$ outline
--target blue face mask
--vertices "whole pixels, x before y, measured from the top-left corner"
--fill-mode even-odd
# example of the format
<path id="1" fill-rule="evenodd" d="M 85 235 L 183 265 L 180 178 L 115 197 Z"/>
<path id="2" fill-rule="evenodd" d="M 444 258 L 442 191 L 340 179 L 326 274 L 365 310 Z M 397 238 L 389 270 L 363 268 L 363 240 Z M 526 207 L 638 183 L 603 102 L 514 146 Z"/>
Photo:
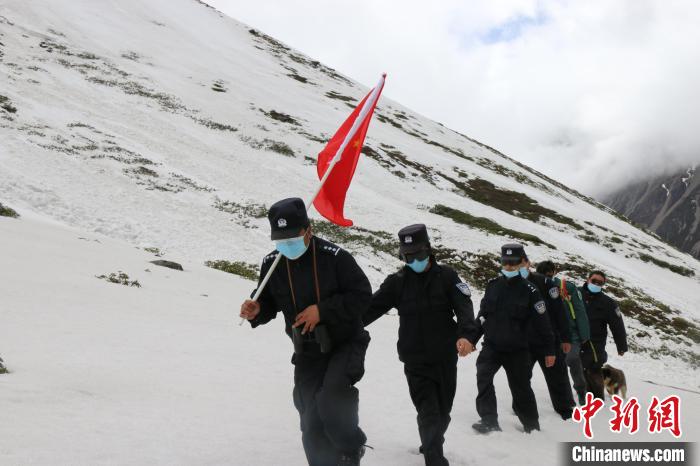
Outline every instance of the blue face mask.
<path id="1" fill-rule="evenodd" d="M 520 273 L 520 271 L 519 270 L 509 271 L 505 269 L 502 269 L 501 271 L 504 276 L 508 278 L 512 278 L 519 275 Z"/>
<path id="2" fill-rule="evenodd" d="M 425 271 L 429 263 L 429 257 L 426 258 L 422 260 L 415 259 L 411 262 L 406 264 L 416 273 L 421 273 Z"/>
<path id="3" fill-rule="evenodd" d="M 530 272 L 529 268 L 525 267 L 521 268 L 520 269 L 519 271 L 520 275 L 524 278 L 528 278 Z"/>
<path id="4" fill-rule="evenodd" d="M 308 247 L 305 243 L 304 236 L 299 236 L 301 237 L 275 241 L 276 249 L 283 255 L 290 260 L 294 260 L 302 256 L 306 251 Z"/>
<path id="5" fill-rule="evenodd" d="M 587 286 L 588 290 L 592 293 L 597 294 L 595 293 L 599 293 L 602 291 L 602 287 L 591 283 L 588 283 Z"/>

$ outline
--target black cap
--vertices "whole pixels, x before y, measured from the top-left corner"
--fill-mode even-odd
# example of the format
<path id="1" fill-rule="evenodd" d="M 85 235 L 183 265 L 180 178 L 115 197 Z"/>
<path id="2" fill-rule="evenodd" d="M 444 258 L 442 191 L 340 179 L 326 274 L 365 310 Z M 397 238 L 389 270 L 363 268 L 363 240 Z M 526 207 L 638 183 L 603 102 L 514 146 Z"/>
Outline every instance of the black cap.
<path id="1" fill-rule="evenodd" d="M 398 233 L 400 244 L 400 254 L 404 255 L 407 254 L 414 254 L 419 251 L 429 248 L 430 244 L 429 238 L 426 226 L 423 224 L 415 224 L 402 228 Z"/>
<path id="2" fill-rule="evenodd" d="M 515 260 L 519 261 L 527 258 L 523 245 L 516 243 L 510 243 L 502 246 L 501 251 L 501 260 L 504 261 L 508 260 L 509 261 Z"/>
<path id="3" fill-rule="evenodd" d="M 299 198 L 287 198 L 277 202 L 270 207 L 268 214 L 268 218 L 271 228 L 271 239 L 274 240 L 294 238 L 299 236 L 300 230 L 309 226 L 309 220 L 304 202 Z"/>

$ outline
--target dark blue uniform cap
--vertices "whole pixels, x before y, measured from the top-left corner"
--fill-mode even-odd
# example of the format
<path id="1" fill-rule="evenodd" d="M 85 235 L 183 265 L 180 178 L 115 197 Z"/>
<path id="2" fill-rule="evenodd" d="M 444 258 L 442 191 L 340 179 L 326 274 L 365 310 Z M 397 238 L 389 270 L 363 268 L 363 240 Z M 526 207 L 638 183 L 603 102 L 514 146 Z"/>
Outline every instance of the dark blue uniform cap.
<path id="1" fill-rule="evenodd" d="M 412 254 L 430 247 L 430 242 L 426 226 L 423 224 L 414 224 L 402 228 L 398 233 L 400 244 L 400 248 L 399 250 L 401 255 Z"/>
<path id="2" fill-rule="evenodd" d="M 527 257 L 524 248 L 524 246 L 518 243 L 510 243 L 502 246 L 501 251 L 501 259 L 503 262 L 508 261 L 515 261 L 520 262 L 522 259 Z"/>
<path id="3" fill-rule="evenodd" d="M 307 228 L 310 224 L 305 205 L 302 199 L 298 198 L 287 198 L 277 202 L 270 207 L 268 214 L 268 218 L 271 228 L 271 240 L 277 240 L 298 237 L 301 229 Z"/>

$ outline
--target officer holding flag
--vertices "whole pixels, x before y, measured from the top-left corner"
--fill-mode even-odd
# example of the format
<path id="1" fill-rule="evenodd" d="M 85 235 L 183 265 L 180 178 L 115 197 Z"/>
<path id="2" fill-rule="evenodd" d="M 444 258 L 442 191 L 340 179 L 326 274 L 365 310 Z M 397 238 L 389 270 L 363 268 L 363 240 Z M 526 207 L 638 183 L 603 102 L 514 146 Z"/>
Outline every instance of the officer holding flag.
<path id="1" fill-rule="evenodd" d="M 370 335 L 363 329 L 362 316 L 371 299 L 371 287 L 367 277 L 349 253 L 334 244 L 313 235 L 304 202 L 298 198 L 283 199 L 271 206 L 268 217 L 276 249 L 263 259 L 260 277 L 264 277 L 279 254 L 283 256 L 256 302 L 248 299 L 241 306 L 240 315 L 249 321 L 253 328 L 265 324 L 276 317 L 280 311 L 284 316 L 286 333 L 291 337 L 294 344 L 292 362 L 295 366 L 293 400 L 301 419 L 302 442 L 309 464 L 313 466 L 346 465 L 359 465 L 367 438 L 359 426 L 358 409 L 359 393 L 355 385 L 364 375 L 364 358 Z"/>

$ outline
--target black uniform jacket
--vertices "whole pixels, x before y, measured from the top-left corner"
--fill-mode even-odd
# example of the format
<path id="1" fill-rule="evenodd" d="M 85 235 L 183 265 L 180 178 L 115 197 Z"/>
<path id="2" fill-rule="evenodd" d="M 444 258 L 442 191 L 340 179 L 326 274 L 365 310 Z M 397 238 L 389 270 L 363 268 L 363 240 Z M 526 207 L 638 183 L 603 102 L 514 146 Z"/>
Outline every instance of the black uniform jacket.
<path id="1" fill-rule="evenodd" d="M 585 285 L 580 288 L 589 321 L 591 340 L 596 347 L 596 351 L 600 354 L 605 352 L 605 348 L 608 332 L 607 328 L 610 327 L 618 352 L 627 352 L 628 348 L 625 328 L 620 310 L 615 300 L 603 292 L 597 293 L 591 293 Z"/>
<path id="2" fill-rule="evenodd" d="M 559 285 L 553 280 L 539 273 L 531 272 L 528 277 L 528 280 L 535 285 L 545 301 L 550 320 L 550 324 L 556 340 L 559 342 L 571 343 L 569 322 L 562 298 L 560 296 Z M 534 326 L 530 325 L 529 332 L 528 330 L 530 346 L 539 346 L 543 344 Z"/>
<path id="3" fill-rule="evenodd" d="M 448 360 L 452 357 L 456 358 L 456 340 L 463 337 L 473 341 L 476 337 L 476 330 L 471 294 L 468 285 L 462 281 L 454 270 L 447 266 L 439 264 L 431 257 L 431 266 L 426 272 L 418 274 L 406 266 L 399 271 L 387 277 L 379 289 L 373 295 L 371 304 L 363 318 L 364 324 L 368 325 L 395 307 L 399 312 L 399 335 L 397 347 L 400 360 L 406 363 L 422 363 Z"/>
<path id="4" fill-rule="evenodd" d="M 554 355 L 554 337 L 549 318 L 547 314 L 546 304 L 537 288 L 527 280 L 518 275 L 512 278 L 500 275 L 487 284 L 476 321 L 479 339 L 483 334 L 485 338 L 484 344 L 498 351 L 516 351 L 528 348 L 528 328 L 531 324 L 537 333 L 538 339 L 545 348 L 545 354 Z"/>
<path id="5" fill-rule="evenodd" d="M 296 315 L 310 305 L 318 304 L 321 323 L 327 326 L 334 345 L 339 345 L 356 337 L 362 330 L 362 316 L 371 300 L 371 284 L 350 253 L 327 241 L 314 236 L 306 252 L 296 260 L 289 260 L 283 257 L 260 296 L 258 301 L 261 307 L 260 313 L 250 322 L 253 327 L 266 323 L 275 318 L 278 312 L 283 312 L 287 334 L 291 336 L 291 327 L 295 320 Z M 279 252 L 275 251 L 263 258 L 260 275 L 260 281 L 264 277 Z M 318 301 L 314 276 L 318 277 L 318 290 L 321 299 Z M 316 274 L 314 270 L 314 255 L 316 264 Z"/>

